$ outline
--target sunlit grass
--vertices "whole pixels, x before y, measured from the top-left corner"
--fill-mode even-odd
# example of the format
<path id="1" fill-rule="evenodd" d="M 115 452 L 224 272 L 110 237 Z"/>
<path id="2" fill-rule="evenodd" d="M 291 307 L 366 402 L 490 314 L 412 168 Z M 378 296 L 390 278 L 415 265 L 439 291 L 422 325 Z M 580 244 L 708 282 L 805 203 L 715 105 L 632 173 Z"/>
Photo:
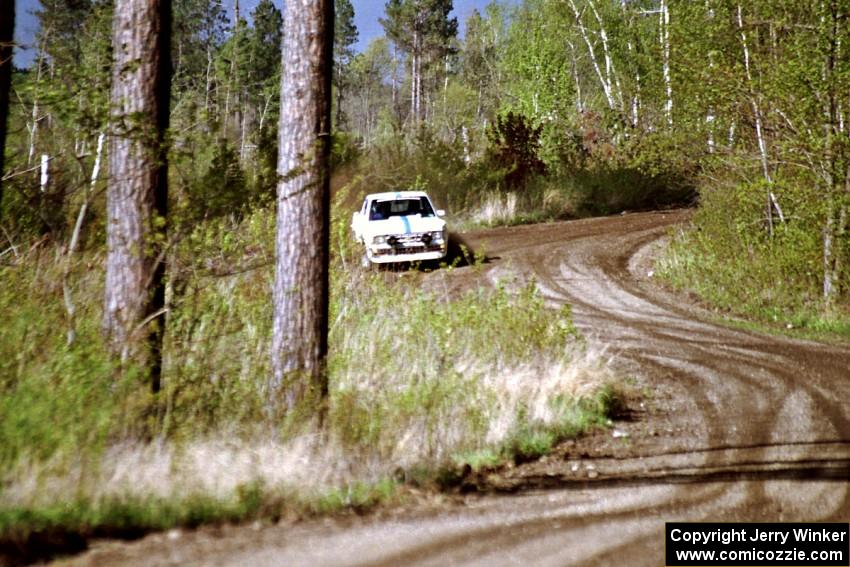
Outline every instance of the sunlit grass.
<path id="1" fill-rule="evenodd" d="M 102 279 L 99 270 L 85 267 L 96 257 L 81 259 L 73 278 L 78 314 L 76 343 L 66 346 L 63 298 L 56 284 L 61 266 L 50 249 L 0 268 L 0 385 L 3 389 L 0 454 L 0 537 L 21 542 L 40 530 L 89 535 L 252 518 L 327 512 L 347 507 L 361 509 L 393 498 L 398 480 L 427 483 L 469 459 L 482 466 L 541 455 L 561 440 L 605 422 L 616 378 L 603 353 L 588 351 L 572 323 L 569 310 L 551 311 L 533 286 L 506 281 L 494 289 L 474 288 L 452 296 L 432 278 L 414 284 L 386 273 L 369 274 L 355 268 L 341 230 L 335 242 L 329 365 L 330 391 L 327 419 L 321 429 L 309 417 L 285 427 L 269 422 L 263 411 L 270 327 L 268 292 L 271 283 L 270 216 L 260 212 L 236 225 L 201 227 L 185 245 L 201 262 L 182 255 L 173 272 L 161 412 L 151 416 L 145 384 L 136 373 L 118 373 L 106 353 L 99 334 Z"/>

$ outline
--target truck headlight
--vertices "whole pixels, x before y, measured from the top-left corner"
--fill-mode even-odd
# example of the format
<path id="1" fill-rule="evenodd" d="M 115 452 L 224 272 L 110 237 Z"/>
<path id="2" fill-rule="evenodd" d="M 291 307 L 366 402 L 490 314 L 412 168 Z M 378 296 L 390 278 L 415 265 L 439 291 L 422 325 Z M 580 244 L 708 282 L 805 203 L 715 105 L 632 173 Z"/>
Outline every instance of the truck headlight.
<path id="1" fill-rule="evenodd" d="M 432 243 L 437 244 L 442 244 L 445 240 L 445 236 L 444 231 L 437 231 L 430 233 Z"/>
<path id="2" fill-rule="evenodd" d="M 387 241 L 387 236 L 384 235 L 374 236 L 372 243 L 375 245 L 385 244 Z"/>

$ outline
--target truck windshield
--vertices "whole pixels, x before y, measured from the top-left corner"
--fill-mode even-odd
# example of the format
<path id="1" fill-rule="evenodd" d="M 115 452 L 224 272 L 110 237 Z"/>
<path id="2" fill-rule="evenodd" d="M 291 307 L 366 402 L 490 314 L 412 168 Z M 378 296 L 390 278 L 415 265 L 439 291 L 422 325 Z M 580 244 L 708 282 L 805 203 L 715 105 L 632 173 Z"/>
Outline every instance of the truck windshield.
<path id="1" fill-rule="evenodd" d="M 379 220 L 386 219 L 393 216 L 403 216 L 420 215 L 424 217 L 434 217 L 434 212 L 427 197 L 419 197 L 417 198 L 404 198 L 391 200 L 377 201 L 372 203 L 370 211 L 370 220 Z"/>

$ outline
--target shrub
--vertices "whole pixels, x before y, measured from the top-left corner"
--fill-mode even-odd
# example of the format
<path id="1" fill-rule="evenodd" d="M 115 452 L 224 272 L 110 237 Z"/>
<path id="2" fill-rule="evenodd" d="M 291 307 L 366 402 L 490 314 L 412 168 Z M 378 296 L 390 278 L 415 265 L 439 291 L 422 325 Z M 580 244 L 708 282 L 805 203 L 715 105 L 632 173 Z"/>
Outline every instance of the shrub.
<path id="1" fill-rule="evenodd" d="M 532 126 L 529 120 L 522 115 L 511 111 L 506 114 L 497 116 L 487 133 L 489 145 L 486 159 L 496 170 L 499 177 L 503 178 L 505 187 L 511 189 L 522 188 L 532 176 L 544 174 L 546 169 L 543 162 L 539 157 L 542 126 Z"/>

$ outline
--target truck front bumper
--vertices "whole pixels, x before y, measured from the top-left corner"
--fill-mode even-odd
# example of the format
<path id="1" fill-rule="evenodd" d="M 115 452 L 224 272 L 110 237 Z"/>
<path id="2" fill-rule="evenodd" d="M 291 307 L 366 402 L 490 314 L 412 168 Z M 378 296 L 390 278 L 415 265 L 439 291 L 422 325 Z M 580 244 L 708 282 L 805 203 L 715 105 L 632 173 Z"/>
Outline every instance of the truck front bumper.
<path id="1" fill-rule="evenodd" d="M 387 245 L 370 246 L 367 250 L 367 256 L 370 262 L 378 264 L 404 262 L 411 262 L 433 260 L 439 260 L 445 257 L 447 252 L 447 246 L 444 244 L 439 246 L 419 247 L 395 247 Z"/>

